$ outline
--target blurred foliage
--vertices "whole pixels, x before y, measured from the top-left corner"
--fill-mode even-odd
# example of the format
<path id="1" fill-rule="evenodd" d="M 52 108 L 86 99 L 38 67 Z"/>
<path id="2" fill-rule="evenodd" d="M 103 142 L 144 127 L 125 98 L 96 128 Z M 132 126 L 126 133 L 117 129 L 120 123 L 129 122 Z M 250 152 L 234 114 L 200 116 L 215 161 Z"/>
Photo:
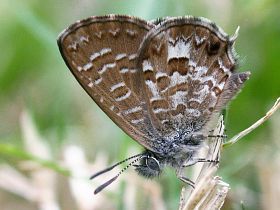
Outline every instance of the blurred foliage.
<path id="1" fill-rule="evenodd" d="M 70 175 L 68 170 L 59 166 L 56 162 L 45 160 L 34 156 L 27 152 L 25 152 L 21 149 L 14 147 L 8 144 L 0 144 L 0 149 L 1 157 L 4 159 L 9 161 L 10 162 L 17 162 L 18 160 L 25 161 L 32 161 L 37 163 L 44 167 L 48 168 L 62 174 L 66 176 L 68 176 Z"/>
<path id="2" fill-rule="evenodd" d="M 92 15 L 117 14 L 127 14 L 137 16 L 146 19 L 153 19 L 158 17 L 190 15 L 207 17 L 215 22 L 231 35 L 238 25 L 242 28 L 236 43 L 236 50 L 240 56 L 240 71 L 250 70 L 252 75 L 242 92 L 231 104 L 228 110 L 227 123 L 227 133 L 229 137 L 249 126 L 264 114 L 280 94 L 280 22 L 280 0 L 217 1 L 197 0 L 198 1 L 170 0 L 99 0 L 92 1 L 86 0 L 49 0 L 45 1 L 27 0 L 1 0 L 0 5 L 0 107 L 0 157 L 3 162 L 14 164 L 14 162 L 6 158 L 7 152 L 12 156 L 23 159 L 30 158 L 25 152 L 22 141 L 22 134 L 19 125 L 19 118 L 23 110 L 28 109 L 31 113 L 41 134 L 45 137 L 52 150 L 52 155 L 58 158 L 64 145 L 71 144 L 77 144 L 83 147 L 89 159 L 94 160 L 97 151 L 103 151 L 112 163 L 127 156 L 131 148 L 141 151 L 141 147 L 128 137 L 103 114 L 82 89 L 68 70 L 61 57 L 56 44 L 56 38 L 62 30 L 75 21 Z M 219 173 L 231 186 L 231 194 L 226 202 L 225 209 L 261 209 L 262 187 L 259 182 L 257 164 L 263 159 L 266 165 L 279 148 L 269 121 L 243 140 L 223 152 L 222 163 Z M 175 177 L 174 172 L 168 170 L 158 181 L 162 183 L 162 190 L 167 209 L 177 209 L 181 184 Z M 119 203 L 119 210 L 124 208 L 121 203 L 123 194 L 119 193 L 116 197 Z M 6 144 L 14 145 L 18 149 L 4 150 Z M 280 122 L 274 121 L 279 126 Z M 36 158 L 32 161 L 39 162 Z"/>

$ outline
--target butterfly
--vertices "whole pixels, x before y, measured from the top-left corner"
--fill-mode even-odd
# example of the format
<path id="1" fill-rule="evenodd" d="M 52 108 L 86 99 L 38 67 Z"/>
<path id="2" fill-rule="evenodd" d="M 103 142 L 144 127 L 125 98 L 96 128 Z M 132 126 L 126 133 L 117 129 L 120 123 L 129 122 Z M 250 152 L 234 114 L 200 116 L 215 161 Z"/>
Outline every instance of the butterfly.
<path id="1" fill-rule="evenodd" d="M 217 119 L 221 111 L 228 103 L 241 89 L 245 81 L 249 78 L 250 72 L 236 72 L 237 58 L 233 46 L 238 34 L 238 29 L 232 37 L 228 35 L 214 23 L 205 18 L 188 16 L 162 18 L 152 21 L 146 21 L 136 17 L 121 15 L 108 15 L 104 16 L 94 16 L 77 22 L 71 25 L 60 34 L 57 41 L 60 52 L 66 64 L 80 84 L 100 108 L 127 134 L 145 148 L 145 152 L 133 156 L 93 175 L 92 179 L 112 169 L 123 162 L 132 161 L 114 177 L 97 188 L 95 194 L 102 190 L 118 178 L 121 173 L 129 166 L 134 166 L 136 171 L 141 175 L 149 178 L 158 177 L 166 166 L 170 166 L 174 168 L 179 179 L 194 187 L 193 182 L 182 175 L 182 169 L 198 162 L 212 161 L 197 157 L 197 153 L 205 141 L 212 125 Z"/>

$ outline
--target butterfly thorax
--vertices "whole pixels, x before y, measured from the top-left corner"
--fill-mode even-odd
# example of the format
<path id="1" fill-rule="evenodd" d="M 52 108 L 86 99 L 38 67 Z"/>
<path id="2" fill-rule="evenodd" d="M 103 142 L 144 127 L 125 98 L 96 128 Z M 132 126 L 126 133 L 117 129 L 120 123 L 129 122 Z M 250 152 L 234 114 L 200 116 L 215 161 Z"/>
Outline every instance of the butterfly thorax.
<path id="1" fill-rule="evenodd" d="M 183 167 L 184 164 L 186 164 L 194 159 L 205 138 L 200 132 L 195 132 L 188 133 L 180 133 L 167 143 L 166 144 L 165 151 L 162 153 L 157 153 L 147 150 L 143 153 L 143 157 L 141 160 L 139 165 L 136 165 L 136 171 L 141 175 L 148 178 L 152 178 L 160 175 L 164 167 L 169 166 L 173 167 L 177 170 Z"/>

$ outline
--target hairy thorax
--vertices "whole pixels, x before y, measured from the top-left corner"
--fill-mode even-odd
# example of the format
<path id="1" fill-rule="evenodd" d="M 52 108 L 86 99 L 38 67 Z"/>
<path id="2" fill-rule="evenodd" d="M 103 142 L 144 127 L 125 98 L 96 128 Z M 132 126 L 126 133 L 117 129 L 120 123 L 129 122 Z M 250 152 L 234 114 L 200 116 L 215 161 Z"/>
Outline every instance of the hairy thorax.
<path id="1" fill-rule="evenodd" d="M 171 141 L 166 149 L 166 153 L 162 155 L 161 154 L 159 155 L 163 157 L 162 158 L 166 165 L 169 165 L 175 168 L 181 167 L 182 165 L 192 159 L 195 155 L 201 146 L 205 138 L 201 133 L 187 133 L 189 134 L 184 134 L 180 135 L 172 141 Z"/>

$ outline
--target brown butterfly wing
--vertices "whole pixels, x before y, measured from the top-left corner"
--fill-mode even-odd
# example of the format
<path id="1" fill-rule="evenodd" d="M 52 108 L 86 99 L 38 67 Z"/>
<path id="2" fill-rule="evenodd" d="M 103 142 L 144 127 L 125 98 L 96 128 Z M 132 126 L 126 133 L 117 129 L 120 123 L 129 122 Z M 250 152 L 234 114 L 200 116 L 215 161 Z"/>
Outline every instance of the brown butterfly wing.
<path id="1" fill-rule="evenodd" d="M 208 122 L 213 115 L 221 110 L 224 105 L 234 96 L 248 78 L 249 73 L 235 73 L 236 58 L 233 52 L 232 39 L 213 23 L 206 19 L 190 17 L 185 17 L 181 18 L 171 18 L 164 21 L 152 29 L 147 35 L 145 40 L 142 45 L 139 65 L 143 70 L 143 84 L 147 103 L 151 121 L 154 127 L 164 135 L 171 135 L 179 130 L 186 130 L 189 126 L 193 126 L 198 129 Z"/>
<path id="2" fill-rule="evenodd" d="M 155 150 L 152 145 L 153 129 L 148 125 L 149 121 L 145 107 L 145 103 L 140 96 L 139 79 L 140 71 L 136 68 L 137 54 L 141 43 L 148 32 L 154 25 L 143 20 L 131 17 L 118 15 L 107 15 L 109 16 L 93 17 L 75 23 L 63 32 L 61 34 L 58 39 L 58 43 L 60 51 L 67 65 L 78 81 L 90 96 L 107 115 L 122 129 L 130 136 L 145 147 L 151 150 Z"/>

